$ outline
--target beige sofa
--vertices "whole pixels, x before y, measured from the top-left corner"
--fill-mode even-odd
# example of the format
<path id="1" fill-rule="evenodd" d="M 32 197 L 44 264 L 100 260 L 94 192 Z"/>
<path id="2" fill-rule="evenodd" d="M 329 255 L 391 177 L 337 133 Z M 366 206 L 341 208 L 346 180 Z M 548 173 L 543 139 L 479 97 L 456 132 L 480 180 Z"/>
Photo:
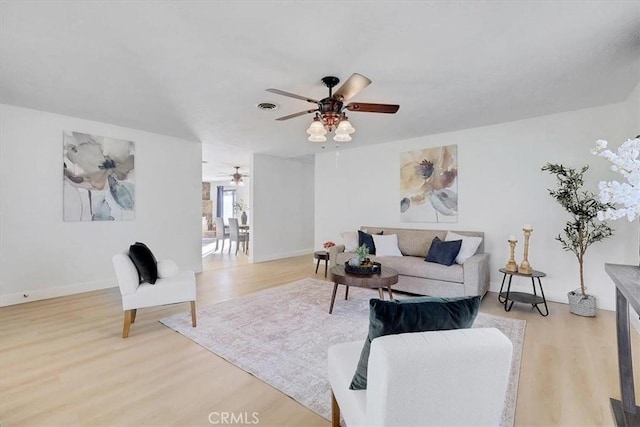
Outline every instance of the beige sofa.
<path id="1" fill-rule="evenodd" d="M 483 241 L 474 255 L 465 261 L 463 265 L 455 264 L 448 266 L 424 261 L 432 242 L 436 236 L 444 240 L 448 230 L 407 229 L 363 226 L 361 230 L 373 234 L 381 232 L 385 235 L 394 234 L 398 235 L 398 245 L 403 257 L 385 257 L 369 256 L 374 261 L 380 262 L 384 266 L 395 269 L 399 274 L 399 281 L 392 289 L 421 295 L 440 296 L 446 297 L 455 296 L 478 295 L 482 296 L 489 290 L 489 253 L 483 253 L 484 247 L 484 232 L 452 231 L 461 235 L 482 237 Z M 356 255 L 345 251 L 345 245 L 337 245 L 330 248 L 330 265 L 343 264 Z"/>

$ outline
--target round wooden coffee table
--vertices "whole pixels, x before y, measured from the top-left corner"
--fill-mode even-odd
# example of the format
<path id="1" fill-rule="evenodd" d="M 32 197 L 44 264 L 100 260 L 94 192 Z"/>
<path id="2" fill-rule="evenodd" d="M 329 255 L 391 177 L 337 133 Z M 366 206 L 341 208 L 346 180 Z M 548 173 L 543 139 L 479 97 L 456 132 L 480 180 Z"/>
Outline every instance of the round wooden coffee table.
<path id="1" fill-rule="evenodd" d="M 383 288 L 388 289 L 389 298 L 393 300 L 391 286 L 398 282 L 398 273 L 396 270 L 383 266 L 380 274 L 364 275 L 359 275 L 346 273 L 344 265 L 336 265 L 329 270 L 330 278 L 334 283 L 333 292 L 329 312 L 331 315 L 333 308 L 338 285 L 341 284 L 346 286 L 345 297 L 347 301 L 348 295 L 349 286 L 374 289 L 378 289 L 380 299 L 383 299 Z"/>

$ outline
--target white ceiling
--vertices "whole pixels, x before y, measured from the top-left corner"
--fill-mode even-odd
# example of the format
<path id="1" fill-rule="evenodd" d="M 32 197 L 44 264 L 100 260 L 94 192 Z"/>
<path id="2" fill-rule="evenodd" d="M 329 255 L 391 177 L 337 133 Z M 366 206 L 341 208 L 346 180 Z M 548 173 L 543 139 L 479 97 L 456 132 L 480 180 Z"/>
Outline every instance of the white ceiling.
<path id="1" fill-rule="evenodd" d="M 342 146 L 361 146 L 623 101 L 640 79 L 640 1 L 347 2 L 203 2 L 68 2 L 0 2 L 0 102 L 146 130 L 210 144 L 203 152 L 213 176 L 221 170 L 232 172 L 231 165 L 249 166 L 249 151 L 294 158 L 322 150 L 321 145 L 307 142 L 305 131 L 311 120 L 311 115 L 276 123 L 275 118 L 314 107 L 309 103 L 268 93 L 265 88 L 276 88 L 318 99 L 329 94 L 319 78 L 334 74 L 344 80 L 357 71 L 374 81 L 352 100 L 401 104 L 398 114 L 351 113 L 349 118 L 357 130 L 353 141 Z M 258 110 L 254 105 L 264 101 L 276 102 L 280 109 L 271 113 Z"/>

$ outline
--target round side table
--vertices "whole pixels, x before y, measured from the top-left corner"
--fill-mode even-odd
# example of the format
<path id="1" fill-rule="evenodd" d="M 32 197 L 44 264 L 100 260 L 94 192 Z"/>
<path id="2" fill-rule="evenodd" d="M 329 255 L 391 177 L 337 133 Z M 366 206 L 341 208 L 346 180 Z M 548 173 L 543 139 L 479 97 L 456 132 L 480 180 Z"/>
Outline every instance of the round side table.
<path id="1" fill-rule="evenodd" d="M 329 257 L 329 252 L 327 251 L 317 251 L 315 252 L 314 253 L 314 258 L 318 260 L 317 261 L 315 273 L 317 274 L 319 265 L 322 259 L 325 263 L 325 271 L 324 275 L 325 279 L 327 276 L 327 272 Z"/>
<path id="2" fill-rule="evenodd" d="M 533 270 L 531 274 L 524 274 L 512 271 L 509 271 L 504 268 L 500 268 L 499 271 L 504 274 L 498 298 L 499 302 L 503 304 L 506 312 L 510 311 L 515 301 L 516 302 L 531 304 L 544 317 L 548 316 L 549 312 L 546 300 L 540 278 L 547 276 L 544 272 Z M 515 276 L 531 278 L 533 290 L 533 294 L 522 292 L 514 292 L 510 291 L 512 279 Z M 507 289 L 504 293 L 503 289 L 507 275 L 509 276 Z M 540 295 L 537 294 L 535 279 L 537 279 L 540 292 Z M 544 313 L 539 309 L 539 304 L 543 304 L 545 309 Z"/>

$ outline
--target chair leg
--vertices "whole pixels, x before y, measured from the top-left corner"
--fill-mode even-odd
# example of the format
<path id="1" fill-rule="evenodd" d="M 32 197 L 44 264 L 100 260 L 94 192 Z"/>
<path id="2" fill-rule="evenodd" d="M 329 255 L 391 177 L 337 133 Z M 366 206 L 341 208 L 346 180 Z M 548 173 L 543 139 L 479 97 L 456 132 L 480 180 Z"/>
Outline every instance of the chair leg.
<path id="1" fill-rule="evenodd" d="M 131 320 L 131 324 L 135 323 L 136 316 L 137 312 L 137 309 L 132 309 L 131 312 L 132 310 Z"/>
<path id="2" fill-rule="evenodd" d="M 334 395 L 333 391 L 331 392 L 332 406 L 331 404 L 332 410 L 332 427 L 340 427 L 340 409 Z"/>
<path id="3" fill-rule="evenodd" d="M 125 310 L 124 315 L 124 324 L 123 329 L 122 338 L 127 338 L 129 334 L 130 328 L 132 321 L 132 311 L 134 310 Z"/>
<path id="4" fill-rule="evenodd" d="M 195 301 L 191 301 L 190 303 L 191 307 L 191 313 L 192 323 L 192 327 L 196 327 L 196 305 Z"/>

